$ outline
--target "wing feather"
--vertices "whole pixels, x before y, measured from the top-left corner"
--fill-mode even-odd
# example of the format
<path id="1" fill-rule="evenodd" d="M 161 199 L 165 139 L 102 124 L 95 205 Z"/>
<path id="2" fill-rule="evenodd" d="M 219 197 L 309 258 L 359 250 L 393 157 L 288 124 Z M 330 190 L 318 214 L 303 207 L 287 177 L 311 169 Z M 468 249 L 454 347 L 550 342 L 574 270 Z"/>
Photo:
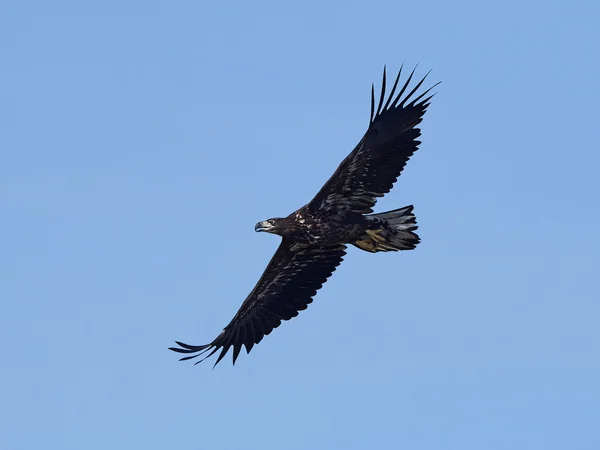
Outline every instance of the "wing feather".
<path id="1" fill-rule="evenodd" d="M 419 90 L 427 77 L 429 72 L 411 89 L 409 89 L 416 67 L 412 71 L 396 96 L 395 95 L 402 69 L 400 69 L 387 100 L 384 104 L 386 85 L 386 72 L 384 67 L 382 87 L 377 108 L 375 110 L 375 95 L 373 86 L 371 92 L 371 116 L 369 128 L 357 146 L 342 162 L 332 176 L 308 205 L 309 209 L 314 213 L 332 209 L 347 210 L 362 214 L 372 213 L 377 199 L 390 191 L 408 161 L 417 149 L 420 143 L 417 139 L 422 131 L 417 127 L 422 120 L 432 96 L 425 97 L 438 83 L 419 95 L 411 101 L 411 97 Z"/>
<path id="2" fill-rule="evenodd" d="M 178 346 L 170 349 L 176 352 L 186 354 L 181 360 L 192 359 L 209 352 L 200 362 L 221 350 L 214 366 L 221 361 L 231 347 L 233 347 L 233 364 L 237 359 L 243 345 L 248 352 L 283 321 L 296 317 L 299 311 L 306 309 L 313 297 L 340 264 L 345 254 L 346 245 L 336 245 L 321 247 L 308 247 L 295 252 L 290 250 L 292 243 L 284 239 L 255 287 L 244 302 L 232 320 L 217 338 L 207 345 L 195 346 L 177 342 Z"/>
<path id="3" fill-rule="evenodd" d="M 383 106 L 383 102 L 385 97 L 386 85 L 386 66 L 384 65 L 383 75 L 382 80 L 382 85 L 379 102 L 376 115 L 380 115 L 382 106 Z"/>

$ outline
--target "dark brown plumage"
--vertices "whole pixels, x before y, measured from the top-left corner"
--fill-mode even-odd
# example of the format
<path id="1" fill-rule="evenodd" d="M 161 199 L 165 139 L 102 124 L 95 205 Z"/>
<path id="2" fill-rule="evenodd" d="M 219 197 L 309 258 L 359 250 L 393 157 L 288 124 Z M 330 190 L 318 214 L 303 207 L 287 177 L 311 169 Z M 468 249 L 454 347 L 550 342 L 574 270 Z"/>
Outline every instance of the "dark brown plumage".
<path id="1" fill-rule="evenodd" d="M 419 90 L 427 75 L 409 90 L 414 69 L 396 96 L 401 69 L 386 100 L 386 72 L 384 67 L 381 95 L 375 110 L 374 86 L 371 92 L 371 112 L 369 128 L 357 146 L 344 160 L 311 202 L 284 218 L 276 218 L 258 223 L 254 230 L 264 231 L 282 236 L 282 242 L 257 284 L 220 335 L 209 344 L 197 346 L 176 342 L 179 346 L 170 350 L 190 355 L 180 359 L 187 360 L 207 353 L 203 360 L 220 350 L 215 366 L 232 347 L 234 365 L 243 345 L 248 352 L 284 320 L 289 320 L 310 304 L 314 296 L 344 258 L 347 243 L 369 252 L 406 250 L 415 248 L 419 241 L 415 217 L 410 206 L 379 214 L 370 214 L 378 198 L 389 192 L 409 159 L 418 148 L 420 132 L 418 127 L 433 95 L 426 96 L 435 85 L 413 99 L 413 95 Z"/>

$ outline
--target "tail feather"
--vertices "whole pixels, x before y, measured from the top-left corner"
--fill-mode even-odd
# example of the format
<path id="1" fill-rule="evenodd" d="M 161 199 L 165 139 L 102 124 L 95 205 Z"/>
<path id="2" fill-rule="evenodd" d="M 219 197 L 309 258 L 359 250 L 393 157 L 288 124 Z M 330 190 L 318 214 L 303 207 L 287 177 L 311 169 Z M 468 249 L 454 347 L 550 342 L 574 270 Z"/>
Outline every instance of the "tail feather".
<path id="1" fill-rule="evenodd" d="M 402 208 L 378 214 L 372 214 L 366 216 L 370 223 L 364 235 L 352 244 L 363 250 L 371 252 L 392 251 L 407 250 L 414 249 L 420 241 L 419 237 L 414 231 L 418 228 L 416 224 L 416 218 L 412 212 L 414 207 L 411 205 Z"/>

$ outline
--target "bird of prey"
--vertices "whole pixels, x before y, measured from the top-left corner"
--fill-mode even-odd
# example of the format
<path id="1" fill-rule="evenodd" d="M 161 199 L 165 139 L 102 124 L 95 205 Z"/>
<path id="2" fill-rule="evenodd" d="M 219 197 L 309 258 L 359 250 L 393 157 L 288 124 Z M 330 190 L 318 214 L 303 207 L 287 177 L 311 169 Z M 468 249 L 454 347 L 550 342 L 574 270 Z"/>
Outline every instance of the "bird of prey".
<path id="1" fill-rule="evenodd" d="M 389 192 L 409 159 L 418 148 L 420 132 L 419 125 L 433 96 L 428 94 L 437 84 L 415 96 L 429 73 L 410 89 L 414 69 L 396 94 L 402 70 L 398 73 L 390 93 L 386 99 L 386 71 L 384 67 L 381 91 L 376 109 L 374 84 L 371 89 L 371 111 L 368 129 L 358 144 L 342 162 L 332 176 L 309 203 L 284 218 L 272 218 L 256 224 L 255 231 L 276 234 L 282 237 L 281 243 L 260 279 L 231 321 L 211 343 L 197 346 L 176 342 L 179 347 L 169 349 L 187 355 L 180 360 L 188 360 L 204 354 L 200 362 L 221 350 L 215 363 L 215 367 L 233 346 L 233 365 L 244 345 L 247 353 L 283 321 L 297 316 L 299 311 L 306 309 L 318 291 L 342 261 L 349 244 L 371 253 L 414 249 L 420 240 L 415 231 L 417 227 L 412 205 L 379 214 L 373 214 L 373 208 L 378 198 Z"/>

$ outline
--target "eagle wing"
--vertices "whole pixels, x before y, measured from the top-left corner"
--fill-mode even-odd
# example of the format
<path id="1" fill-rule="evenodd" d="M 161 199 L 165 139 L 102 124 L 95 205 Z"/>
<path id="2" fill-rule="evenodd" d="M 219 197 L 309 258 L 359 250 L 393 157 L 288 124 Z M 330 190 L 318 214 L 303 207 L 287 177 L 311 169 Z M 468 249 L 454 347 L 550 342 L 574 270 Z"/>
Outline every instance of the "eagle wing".
<path id="1" fill-rule="evenodd" d="M 349 210 L 357 213 L 366 214 L 373 212 L 372 208 L 378 198 L 389 192 L 409 159 L 418 148 L 421 131 L 418 127 L 433 95 L 426 96 L 439 82 L 416 97 L 411 99 L 424 82 L 428 74 L 422 79 L 405 95 L 414 74 L 414 69 L 398 93 L 394 96 L 402 70 L 400 70 L 385 104 L 386 72 L 384 67 L 381 94 L 376 112 L 375 103 L 374 86 L 371 91 L 371 112 L 369 128 L 355 149 L 346 157 L 332 176 L 308 205 L 313 213 L 330 209 Z"/>
<path id="2" fill-rule="evenodd" d="M 179 347 L 170 349 L 176 352 L 190 354 L 180 360 L 188 360 L 209 352 L 199 363 L 221 349 L 215 365 L 219 363 L 232 346 L 234 365 L 243 344 L 248 352 L 284 320 L 288 320 L 296 316 L 312 302 L 312 298 L 342 261 L 346 248 L 345 244 L 320 247 L 308 247 L 295 251 L 291 250 L 293 243 L 284 238 L 260 279 L 231 321 L 217 338 L 207 345 L 194 346 L 178 342 Z"/>

